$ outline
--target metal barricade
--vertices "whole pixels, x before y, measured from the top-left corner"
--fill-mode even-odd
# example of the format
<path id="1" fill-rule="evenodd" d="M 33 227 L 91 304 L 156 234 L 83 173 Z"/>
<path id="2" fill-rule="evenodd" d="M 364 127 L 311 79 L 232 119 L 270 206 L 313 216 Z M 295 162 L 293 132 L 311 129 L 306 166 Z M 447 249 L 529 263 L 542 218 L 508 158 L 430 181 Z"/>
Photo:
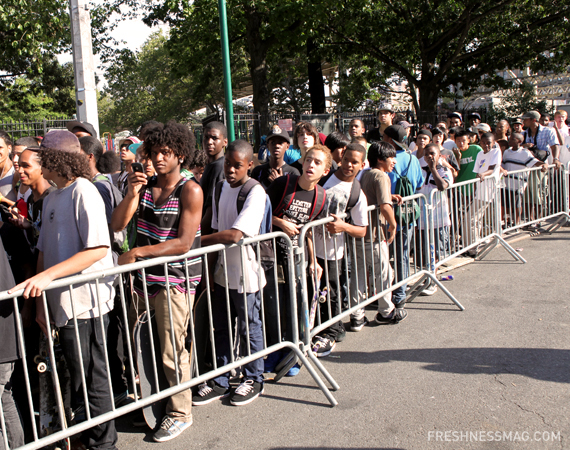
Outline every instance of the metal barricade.
<path id="1" fill-rule="evenodd" d="M 502 211 L 501 216 L 503 226 L 501 231 L 503 235 L 510 234 L 524 228 L 530 231 L 536 231 L 541 223 L 545 224 L 545 233 L 551 233 L 556 230 L 570 218 L 568 207 L 568 170 L 563 166 L 559 169 L 552 165 L 547 167 L 545 171 L 539 167 L 510 171 L 503 179 L 500 195 Z"/>
<path id="2" fill-rule="evenodd" d="M 48 366 L 56 361 L 55 348 L 59 345 L 54 342 L 48 311 L 48 297 L 51 291 L 68 292 L 72 314 L 69 323 L 73 324 L 72 334 L 77 355 L 79 373 L 75 383 L 81 389 L 70 394 L 74 412 L 85 411 L 85 420 L 74 422 L 74 418 L 66 408 L 60 384 L 61 373 L 53 366 L 52 371 L 59 431 L 52 430 L 44 437 L 36 424 L 34 412 L 39 410 L 38 400 L 30 383 L 29 371 L 35 369 L 28 364 L 22 321 L 19 313 L 15 314 L 19 344 L 25 376 L 24 381 L 28 403 L 21 410 L 29 409 L 32 428 L 33 440 L 21 449 L 36 449 L 52 444 L 128 413 L 181 393 L 201 383 L 257 361 L 278 350 L 290 349 L 304 365 L 333 406 L 338 404 L 304 354 L 300 344 L 298 324 L 296 320 L 291 321 L 288 335 L 278 328 L 276 341 L 268 345 L 265 336 L 268 331 L 265 313 L 268 301 L 263 297 L 269 289 L 261 289 L 257 295 L 260 329 L 259 323 L 255 325 L 257 334 L 254 339 L 248 319 L 237 324 L 240 346 L 236 345 L 233 337 L 237 310 L 248 311 L 248 300 L 246 292 L 230 291 L 227 285 L 228 271 L 236 269 L 227 265 L 229 252 L 238 252 L 242 279 L 247 278 L 246 261 L 256 260 L 258 278 L 262 280 L 267 272 L 276 271 L 276 265 L 263 269 L 259 242 L 268 241 L 273 244 L 274 258 L 277 238 L 285 243 L 290 257 L 286 266 L 290 279 L 294 279 L 293 248 L 291 242 L 284 233 L 272 233 L 243 240 L 232 246 L 216 245 L 193 250 L 182 256 L 160 257 L 102 271 L 74 276 L 54 281 L 41 293 L 48 330 Z M 141 327 L 148 327 L 150 362 L 148 380 L 155 393 L 143 398 L 138 394 L 135 368 L 140 349 L 135 349 L 129 337 L 125 342 L 126 352 L 124 364 L 128 369 L 127 377 L 135 388 L 132 402 L 123 406 L 116 406 L 109 360 L 106 329 L 107 314 L 93 319 L 93 325 L 101 334 L 104 353 L 100 364 L 104 364 L 106 374 L 102 389 L 108 390 L 108 397 L 103 394 L 105 405 L 96 407 L 105 411 L 97 415 L 92 411 L 95 399 L 90 395 L 84 350 L 82 338 L 79 331 L 77 314 L 79 302 L 74 293 L 74 288 L 89 282 L 95 293 L 95 306 L 100 311 L 105 311 L 105 298 L 102 294 L 116 276 L 118 283 L 116 300 L 122 309 L 121 320 L 133 330 L 133 314 L 135 301 L 139 313 L 146 312 L 149 318 Z M 206 321 L 207 339 L 200 339 L 195 332 L 197 323 L 194 314 L 193 295 L 177 295 L 176 286 L 196 284 L 197 279 L 191 276 L 190 267 L 201 260 L 205 267 L 209 256 L 217 253 L 223 264 L 219 264 L 215 280 L 210 280 L 210 271 L 204 270 L 206 287 L 218 281 L 217 293 L 223 292 L 223 298 L 213 295 L 209 288 L 205 289 L 200 321 Z M 148 294 L 159 278 L 164 275 L 163 297 L 166 303 L 160 315 L 152 305 L 154 298 Z M 169 342 L 172 352 L 168 357 L 167 385 L 160 386 L 159 354 L 165 355 L 165 342 Z M 192 345 L 180 342 L 180 336 L 174 332 L 180 322 L 184 323 L 184 311 L 188 314 L 188 332 Z M 292 317 L 298 317 L 295 284 L 288 284 L 288 306 Z M 127 288 L 131 276 L 139 277 L 141 290 L 134 293 L 133 304 L 129 305 Z M 209 366 L 200 365 L 197 345 L 210 348 L 212 356 Z M 17 298 L 23 291 L 11 293 L 0 292 L 0 301 L 12 301 L 17 307 Z M 168 272 L 173 264 L 186 274 L 181 280 Z M 222 335 L 218 328 L 226 321 L 227 342 L 220 341 Z M 154 334 L 158 334 L 160 348 L 156 348 Z M 227 313 L 220 319 L 220 308 L 225 308 Z M 279 305 L 274 306 L 279 324 Z M 186 368 L 183 358 L 187 358 L 191 369 Z M 0 409 L 0 417 L 4 423 L 4 411 Z M 151 324 L 153 315 L 156 320 L 156 328 Z M 282 302 L 278 295 L 271 301 Z M 188 359 L 187 346 L 192 350 Z M 220 353 L 220 348 L 224 348 L 224 357 Z M 77 364 L 66 358 L 68 364 Z M 166 358 L 162 363 L 166 369 Z"/>

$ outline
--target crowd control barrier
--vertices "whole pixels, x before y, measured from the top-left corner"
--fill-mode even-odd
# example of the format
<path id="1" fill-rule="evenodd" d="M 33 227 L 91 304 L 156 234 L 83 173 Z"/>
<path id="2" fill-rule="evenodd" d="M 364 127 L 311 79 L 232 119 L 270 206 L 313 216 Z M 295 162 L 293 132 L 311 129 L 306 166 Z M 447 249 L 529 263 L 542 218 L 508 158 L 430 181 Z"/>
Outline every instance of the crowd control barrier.
<path id="1" fill-rule="evenodd" d="M 436 285 L 461 311 L 465 308 L 438 279 L 437 270 L 446 262 L 467 252 L 481 260 L 499 243 L 516 261 L 526 262 L 505 240 L 506 236 L 530 225 L 543 223 L 551 233 L 569 218 L 567 169 L 550 166 L 545 173 L 536 168 L 512 172 L 506 177 L 496 176 L 453 184 L 443 191 L 431 191 L 429 198 L 419 194 L 404 198 L 401 205 L 394 205 L 397 228 L 392 241 L 377 206 L 368 206 L 368 225 L 362 238 L 329 234 L 327 224 L 335 219 L 329 217 L 310 222 L 301 228 L 297 248 L 284 233 L 273 233 L 243 240 L 232 246 L 216 245 L 190 251 L 182 256 L 154 258 L 100 272 L 64 278 L 51 283 L 41 297 L 47 312 L 46 291 L 63 288 L 71 292 L 71 307 L 76 308 L 72 287 L 92 281 L 97 292 L 109 278 L 116 278 L 116 308 L 123 323 L 133 327 L 131 287 L 133 277 L 141 277 L 143 293 L 136 298 L 140 311 L 153 316 L 152 297 L 148 291 L 158 275 L 165 273 L 167 312 L 163 317 L 165 331 L 157 332 L 148 319 L 149 350 L 152 355 L 149 373 L 155 392 L 142 398 L 135 389 L 133 402 L 122 406 L 116 405 L 109 353 L 116 349 L 108 348 L 104 320 L 95 319 L 102 333 L 105 351 L 104 358 L 109 396 L 109 409 L 100 415 L 92 414 L 85 371 L 81 369 L 81 389 L 73 399 L 76 413 L 83 407 L 85 418 L 72 418 L 59 379 L 60 373 L 53 371 L 57 418 L 62 429 L 46 435 L 39 428 L 34 413 L 39 408 L 37 387 L 32 382 L 35 356 L 26 353 L 31 346 L 26 340 L 20 314 L 15 315 L 24 375 L 21 382 L 26 392 L 27 405 L 19 405 L 21 411 L 30 417 L 32 439 L 23 449 L 37 449 L 177 394 L 278 351 L 289 352 L 276 370 L 275 381 L 279 381 L 296 362 L 304 365 L 332 406 L 338 403 L 315 369 L 319 370 L 334 392 L 339 386 L 314 353 L 311 345 L 315 337 L 340 321 L 360 318 L 365 307 L 378 300 L 380 308 L 391 302 L 410 301 L 431 285 Z M 174 334 L 172 287 L 181 281 L 170 279 L 167 269 L 173 265 L 184 271 L 187 285 L 192 281 L 189 267 L 199 259 L 205 267 L 208 258 L 217 254 L 222 263 L 217 272 L 204 270 L 202 283 L 206 288 L 199 300 L 186 295 L 189 326 L 186 347 L 190 349 L 191 373 L 188 380 L 177 359 L 184 353 Z M 255 259 L 257 276 L 268 281 L 260 293 L 261 344 L 254 340 L 247 320 L 240 325 L 230 313 L 223 316 L 225 326 L 215 325 L 221 309 L 231 311 L 248 304 L 245 293 L 231 296 L 227 280 L 231 278 L 229 271 L 241 273 L 243 283 L 248 271 L 243 268 Z M 173 352 L 171 382 L 166 387 L 159 384 L 161 367 L 155 332 L 170 341 Z M 129 334 L 123 344 L 125 375 L 132 386 L 136 386 L 137 351 Z M 56 361 L 57 345 L 49 327 L 47 360 Z M 23 292 L 1 292 L 0 301 L 12 301 L 17 309 L 17 296 Z M 222 340 L 230 351 L 225 359 L 218 353 L 221 327 L 226 330 Z M 268 260 L 261 248 L 261 242 L 271 242 L 273 257 Z M 5 431 L 5 413 L 0 408 L 0 423 Z M 208 287 L 217 283 L 216 296 Z M 279 244 L 285 257 L 277 257 Z M 75 333 L 75 342 L 80 344 L 80 334 Z M 77 330 L 77 318 L 71 320 Z M 8 447 L 7 432 L 3 441 Z M 84 357 L 79 350 L 78 361 Z"/>

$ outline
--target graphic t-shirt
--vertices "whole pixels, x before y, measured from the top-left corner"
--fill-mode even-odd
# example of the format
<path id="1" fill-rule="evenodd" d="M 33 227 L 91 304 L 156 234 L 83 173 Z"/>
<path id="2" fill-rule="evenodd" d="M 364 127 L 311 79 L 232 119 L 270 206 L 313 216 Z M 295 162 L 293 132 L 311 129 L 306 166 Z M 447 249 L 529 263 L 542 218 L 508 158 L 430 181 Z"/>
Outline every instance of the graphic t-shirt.
<path id="1" fill-rule="evenodd" d="M 476 178 L 476 174 L 473 170 L 475 165 L 476 158 L 478 153 L 483 151 L 480 146 L 472 144 L 468 147 L 467 151 L 461 152 L 460 169 L 456 181 L 457 182 L 467 181 Z"/>
<path id="2" fill-rule="evenodd" d="M 50 186 L 42 195 L 38 200 L 34 201 L 33 195 L 29 196 L 27 202 L 28 214 L 28 218 L 31 222 L 32 228 L 25 230 L 27 240 L 30 246 L 30 250 L 35 253 L 36 248 L 40 233 L 42 218 L 43 201 L 49 194 L 57 189 L 56 187 Z"/>
<path id="3" fill-rule="evenodd" d="M 425 181 L 423 185 L 416 192 L 423 194 L 429 201 L 433 191 L 437 191 L 433 196 L 433 219 L 435 228 L 440 228 L 450 226 L 450 220 L 448 199 L 447 194 L 443 191 L 439 191 L 431 171 L 430 171 L 423 156 L 419 161 Z M 436 167 L 437 172 L 450 187 L 453 182 L 453 178 L 451 170 L 438 163 Z M 423 230 L 427 228 L 425 221 L 426 218 L 424 214 L 420 214 L 419 229 Z"/>
<path id="4" fill-rule="evenodd" d="M 493 200 L 495 189 L 494 189 L 496 181 L 493 177 L 499 174 L 501 166 L 502 154 L 500 149 L 493 148 L 488 153 L 482 152 L 478 153 L 473 171 L 477 174 L 484 173 L 490 170 L 490 167 L 494 166 L 493 173 L 490 177 L 487 177 L 477 186 L 474 198 L 478 200 L 489 202 Z"/>
<path id="5" fill-rule="evenodd" d="M 304 190 L 297 182 L 296 186 L 291 204 L 282 212 L 282 219 L 295 224 L 306 224 L 309 220 L 315 199 L 316 189 L 309 191 Z M 274 213 L 274 215 L 280 211 L 274 211 L 279 205 L 283 196 L 287 182 L 287 176 L 283 176 L 275 180 L 270 186 L 267 192 L 271 202 Z M 277 239 L 278 258 L 283 259 L 288 255 L 286 242 L 282 239 Z M 299 235 L 295 235 L 290 239 L 294 247 L 299 246 Z M 273 232 L 284 231 L 273 223 Z"/>

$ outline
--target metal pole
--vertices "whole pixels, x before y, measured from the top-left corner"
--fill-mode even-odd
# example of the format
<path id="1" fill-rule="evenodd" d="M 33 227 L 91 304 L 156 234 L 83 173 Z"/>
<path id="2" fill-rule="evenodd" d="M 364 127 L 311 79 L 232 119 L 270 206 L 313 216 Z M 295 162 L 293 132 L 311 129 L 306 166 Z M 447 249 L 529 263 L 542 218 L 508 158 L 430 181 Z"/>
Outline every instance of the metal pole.
<path id="1" fill-rule="evenodd" d="M 229 44 L 227 24 L 226 4 L 225 0 L 218 0 L 220 20 L 220 27 L 222 46 L 223 72 L 224 72 L 224 86 L 226 109 L 226 123 L 228 135 L 228 141 L 231 142 L 235 139 L 234 123 L 233 104 L 231 80 L 231 76 L 229 50 Z"/>
<path id="2" fill-rule="evenodd" d="M 94 66 L 91 31 L 90 16 L 88 8 L 88 4 L 86 0 L 70 0 L 70 6 L 74 75 L 75 80 L 76 100 L 77 116 L 78 120 L 87 122 L 93 125 L 99 135 L 99 126 Z"/>

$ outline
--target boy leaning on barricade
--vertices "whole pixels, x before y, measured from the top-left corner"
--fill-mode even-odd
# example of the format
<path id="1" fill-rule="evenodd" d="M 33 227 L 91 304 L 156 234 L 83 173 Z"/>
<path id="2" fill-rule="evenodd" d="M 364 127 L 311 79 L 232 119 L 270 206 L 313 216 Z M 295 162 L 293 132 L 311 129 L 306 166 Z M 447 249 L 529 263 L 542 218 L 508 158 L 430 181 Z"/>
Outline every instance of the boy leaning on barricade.
<path id="1" fill-rule="evenodd" d="M 483 151 L 478 153 L 473 170 L 480 182 L 476 187 L 475 194 L 467 212 L 466 217 L 470 222 L 470 226 L 466 227 L 465 245 L 468 246 L 478 241 L 481 237 L 483 231 L 484 219 L 489 207 L 494 200 L 497 181 L 500 171 L 502 159 L 502 153 L 500 149 L 496 144 L 494 134 L 490 132 L 483 133 L 480 140 Z M 479 246 L 467 251 L 467 256 L 476 257 L 477 255 Z M 489 219 L 486 223 L 492 223 Z"/>
<path id="2" fill-rule="evenodd" d="M 263 331 L 261 317 L 261 298 L 260 291 L 266 283 L 263 269 L 259 265 L 255 252 L 251 245 L 226 250 L 225 259 L 223 254 L 218 255 L 214 272 L 210 278 L 213 290 L 212 301 L 214 340 L 217 368 L 230 364 L 232 351 L 231 338 L 234 334 L 233 325 L 237 319 L 238 332 L 240 339 L 240 351 L 241 355 L 255 354 L 263 349 Z M 250 179 L 247 172 L 253 167 L 253 150 L 250 144 L 243 140 L 236 140 L 229 144 L 226 150 L 224 165 L 225 181 L 221 181 L 216 184 L 213 195 L 212 214 L 212 234 L 203 237 L 203 245 L 224 244 L 234 244 L 245 238 L 259 235 L 260 230 L 265 211 L 266 194 L 262 186 L 257 182 L 248 192 L 240 212 L 238 204 L 242 190 Z M 263 357 L 243 365 L 243 381 L 234 391 L 230 390 L 230 371 L 198 386 L 193 398 L 193 405 L 204 405 L 221 398 L 230 397 L 230 403 L 235 406 L 247 405 L 264 392 Z M 227 310 L 226 287 L 229 295 L 229 311 Z"/>
<path id="3" fill-rule="evenodd" d="M 372 211 L 370 217 L 371 230 L 365 235 L 365 252 L 362 252 L 358 241 L 356 251 L 356 265 L 359 269 L 359 276 L 368 279 L 369 296 L 373 296 L 390 288 L 394 277 L 394 273 L 389 261 L 389 253 L 388 246 L 393 242 L 396 235 L 397 225 L 392 204 L 401 202 L 401 196 L 391 194 L 391 184 L 387 173 L 392 171 L 396 163 L 396 150 L 392 145 L 385 142 L 375 142 L 370 145 L 368 152 L 368 160 L 370 164 L 370 170 L 364 172 L 360 181 L 362 190 L 366 197 L 369 205 L 376 205 L 377 209 Z M 392 301 L 392 296 L 391 292 L 378 298 L 378 312 L 374 320 L 380 324 L 392 323 L 396 324 L 407 318 L 407 312 L 402 308 L 396 309 Z M 363 300 L 363 291 L 357 290 L 358 298 L 353 297 L 353 305 Z M 389 225 L 389 234 L 386 238 L 384 223 Z"/>
<path id="4" fill-rule="evenodd" d="M 271 202 L 273 211 L 273 231 L 277 232 L 281 231 L 289 236 L 293 247 L 303 247 L 304 243 L 299 243 L 299 237 L 300 229 L 307 223 L 319 217 L 324 207 L 326 196 L 326 192 L 318 183 L 320 179 L 328 174 L 332 163 L 332 156 L 328 148 L 319 144 L 307 150 L 303 163 L 303 172 L 301 176 L 289 175 L 279 178 L 272 183 L 267 192 Z M 288 287 L 297 280 L 290 280 L 288 271 L 289 259 L 294 256 L 289 254 L 289 248 L 284 239 L 276 239 L 277 271 L 279 280 L 279 305 L 275 293 L 265 295 L 267 342 L 268 346 L 278 343 L 279 339 L 277 320 L 280 316 L 284 339 L 292 339 L 291 322 L 297 319 L 292 316 Z M 286 353 L 278 351 L 268 355 L 265 361 L 265 372 L 273 372 Z M 307 249 L 308 277 L 314 277 L 314 262 L 312 241 L 309 237 L 307 241 Z M 299 373 L 299 367 L 295 366 L 288 371 L 287 376 L 293 376 Z M 300 286 L 296 285 L 297 299 L 300 304 Z M 308 286 L 308 291 L 315 290 Z M 273 289 L 269 283 L 268 288 Z"/>
<path id="5" fill-rule="evenodd" d="M 343 297 L 342 287 L 348 283 L 346 279 L 346 271 L 342 269 L 342 261 L 345 255 L 345 233 L 354 238 L 361 238 L 365 236 L 368 224 L 367 201 L 360 188 L 360 183 L 355 179 L 359 171 L 363 169 L 367 150 L 359 144 L 349 144 L 345 150 L 339 168 L 324 182 L 323 186 L 327 193 L 323 215 L 334 217 L 334 221 L 326 224 L 324 234 L 321 225 L 314 230 L 314 245 L 317 261 L 318 271 L 327 269 L 328 278 L 321 277 L 321 288 L 327 285 L 329 294 L 331 317 L 329 317 L 329 308 L 323 304 L 320 309 L 321 323 L 334 318 L 341 314 Z M 323 357 L 329 355 L 335 347 L 336 343 L 346 332 L 342 321 L 338 320 L 315 336 L 312 348 L 317 357 Z M 350 282 L 350 288 L 353 292 L 357 289 L 364 291 L 365 280 L 364 276 L 364 268 L 358 268 L 353 264 Z M 351 329 L 359 332 L 367 321 L 363 310 L 359 310 L 351 315 Z M 337 216 L 344 213 L 350 213 L 350 220 L 343 220 Z"/>
<path id="6" fill-rule="evenodd" d="M 24 288 L 24 298 L 36 297 L 36 319 L 43 331 L 47 333 L 46 313 L 41 296 L 42 291 L 52 280 L 80 273 L 89 273 L 112 268 L 113 264 L 103 202 L 97 190 L 91 182 L 87 159 L 81 152 L 77 137 L 64 129 L 48 132 L 43 140 L 39 152 L 45 179 L 55 183 L 58 189 L 43 199 L 42 225 L 37 246 L 39 252 L 38 256 L 37 275 L 14 287 L 10 292 Z M 82 371 L 85 375 L 87 395 L 92 418 L 112 410 L 112 400 L 108 384 L 102 328 L 106 329 L 108 325 L 108 313 L 113 307 L 114 290 L 111 279 L 99 279 L 98 284 L 94 281 L 46 291 L 50 319 L 58 328 L 59 339 L 70 373 L 74 404 L 82 397 Z M 113 420 L 85 430 L 81 439 L 87 448 L 116 449 L 117 435 Z M 80 342 L 75 341 L 78 332 Z M 77 330 L 74 323 L 77 319 Z"/>
<path id="7" fill-rule="evenodd" d="M 445 193 L 439 192 L 432 196 L 432 191 L 445 191 L 453 182 L 453 176 L 449 167 L 443 164 L 438 144 L 427 144 L 425 151 L 425 155 L 419 160 L 422 170 L 422 174 L 425 180 L 422 186 L 416 192 L 424 195 L 429 203 L 433 198 L 432 209 L 432 216 L 434 231 L 433 240 L 430 244 L 429 250 L 424 244 L 419 246 L 424 249 L 423 255 L 424 263 L 433 271 L 435 262 L 449 253 L 449 230 L 451 224 L 449 210 L 448 199 Z M 426 222 L 426 216 L 421 214 L 419 226 L 421 236 L 421 231 L 429 232 L 429 228 Z M 433 286 L 427 288 L 422 291 L 422 295 L 433 295 L 437 290 L 437 286 Z"/>
<path id="8" fill-rule="evenodd" d="M 171 121 L 164 125 L 160 124 L 147 135 L 144 144 L 144 152 L 151 160 L 158 176 L 147 179 L 145 174 L 132 171 L 128 177 L 128 190 L 122 202 L 116 207 L 112 217 L 112 229 L 117 232 L 125 228 L 134 215 L 138 213 L 136 225 L 136 246 L 119 257 L 119 265 L 161 256 L 181 255 L 200 246 L 200 224 L 202 208 L 202 191 L 199 185 L 184 178 L 180 172 L 182 165 L 193 157 L 195 140 L 193 134 L 184 126 Z M 167 263 L 167 274 L 163 265 L 146 268 L 146 287 L 150 308 L 154 310 L 165 376 L 171 386 L 177 385 L 177 370 L 182 384 L 190 380 L 190 363 L 185 341 L 190 313 L 188 306 L 193 304 L 196 287 L 201 277 L 201 257 Z M 166 407 L 166 415 L 153 437 L 154 441 L 161 442 L 175 438 L 192 424 L 191 404 L 191 391 L 188 389 L 171 396 Z M 145 301 L 143 281 L 143 272 L 138 270 L 134 283 L 133 304 L 129 313 L 131 329 L 135 324 L 137 317 L 145 311 Z M 190 285 L 186 286 L 186 269 L 188 273 Z M 175 348 L 172 341 L 171 333 L 175 336 Z M 171 318 L 174 329 L 169 328 Z M 167 293 L 167 282 L 170 289 Z"/>
<path id="9" fill-rule="evenodd" d="M 518 225 L 521 216 L 523 199 L 528 180 L 528 172 L 512 173 L 509 172 L 518 171 L 525 168 L 536 167 L 541 167 L 542 172 L 546 172 L 547 168 L 547 164 L 536 159 L 529 149 L 522 147 L 524 140 L 524 136 L 520 133 L 513 133 L 509 140 L 510 147 L 503 153 L 501 173 L 506 177 L 506 185 L 503 191 L 502 197 L 504 212 L 510 219 L 513 223 L 513 214 L 515 218 L 513 225 Z"/>

